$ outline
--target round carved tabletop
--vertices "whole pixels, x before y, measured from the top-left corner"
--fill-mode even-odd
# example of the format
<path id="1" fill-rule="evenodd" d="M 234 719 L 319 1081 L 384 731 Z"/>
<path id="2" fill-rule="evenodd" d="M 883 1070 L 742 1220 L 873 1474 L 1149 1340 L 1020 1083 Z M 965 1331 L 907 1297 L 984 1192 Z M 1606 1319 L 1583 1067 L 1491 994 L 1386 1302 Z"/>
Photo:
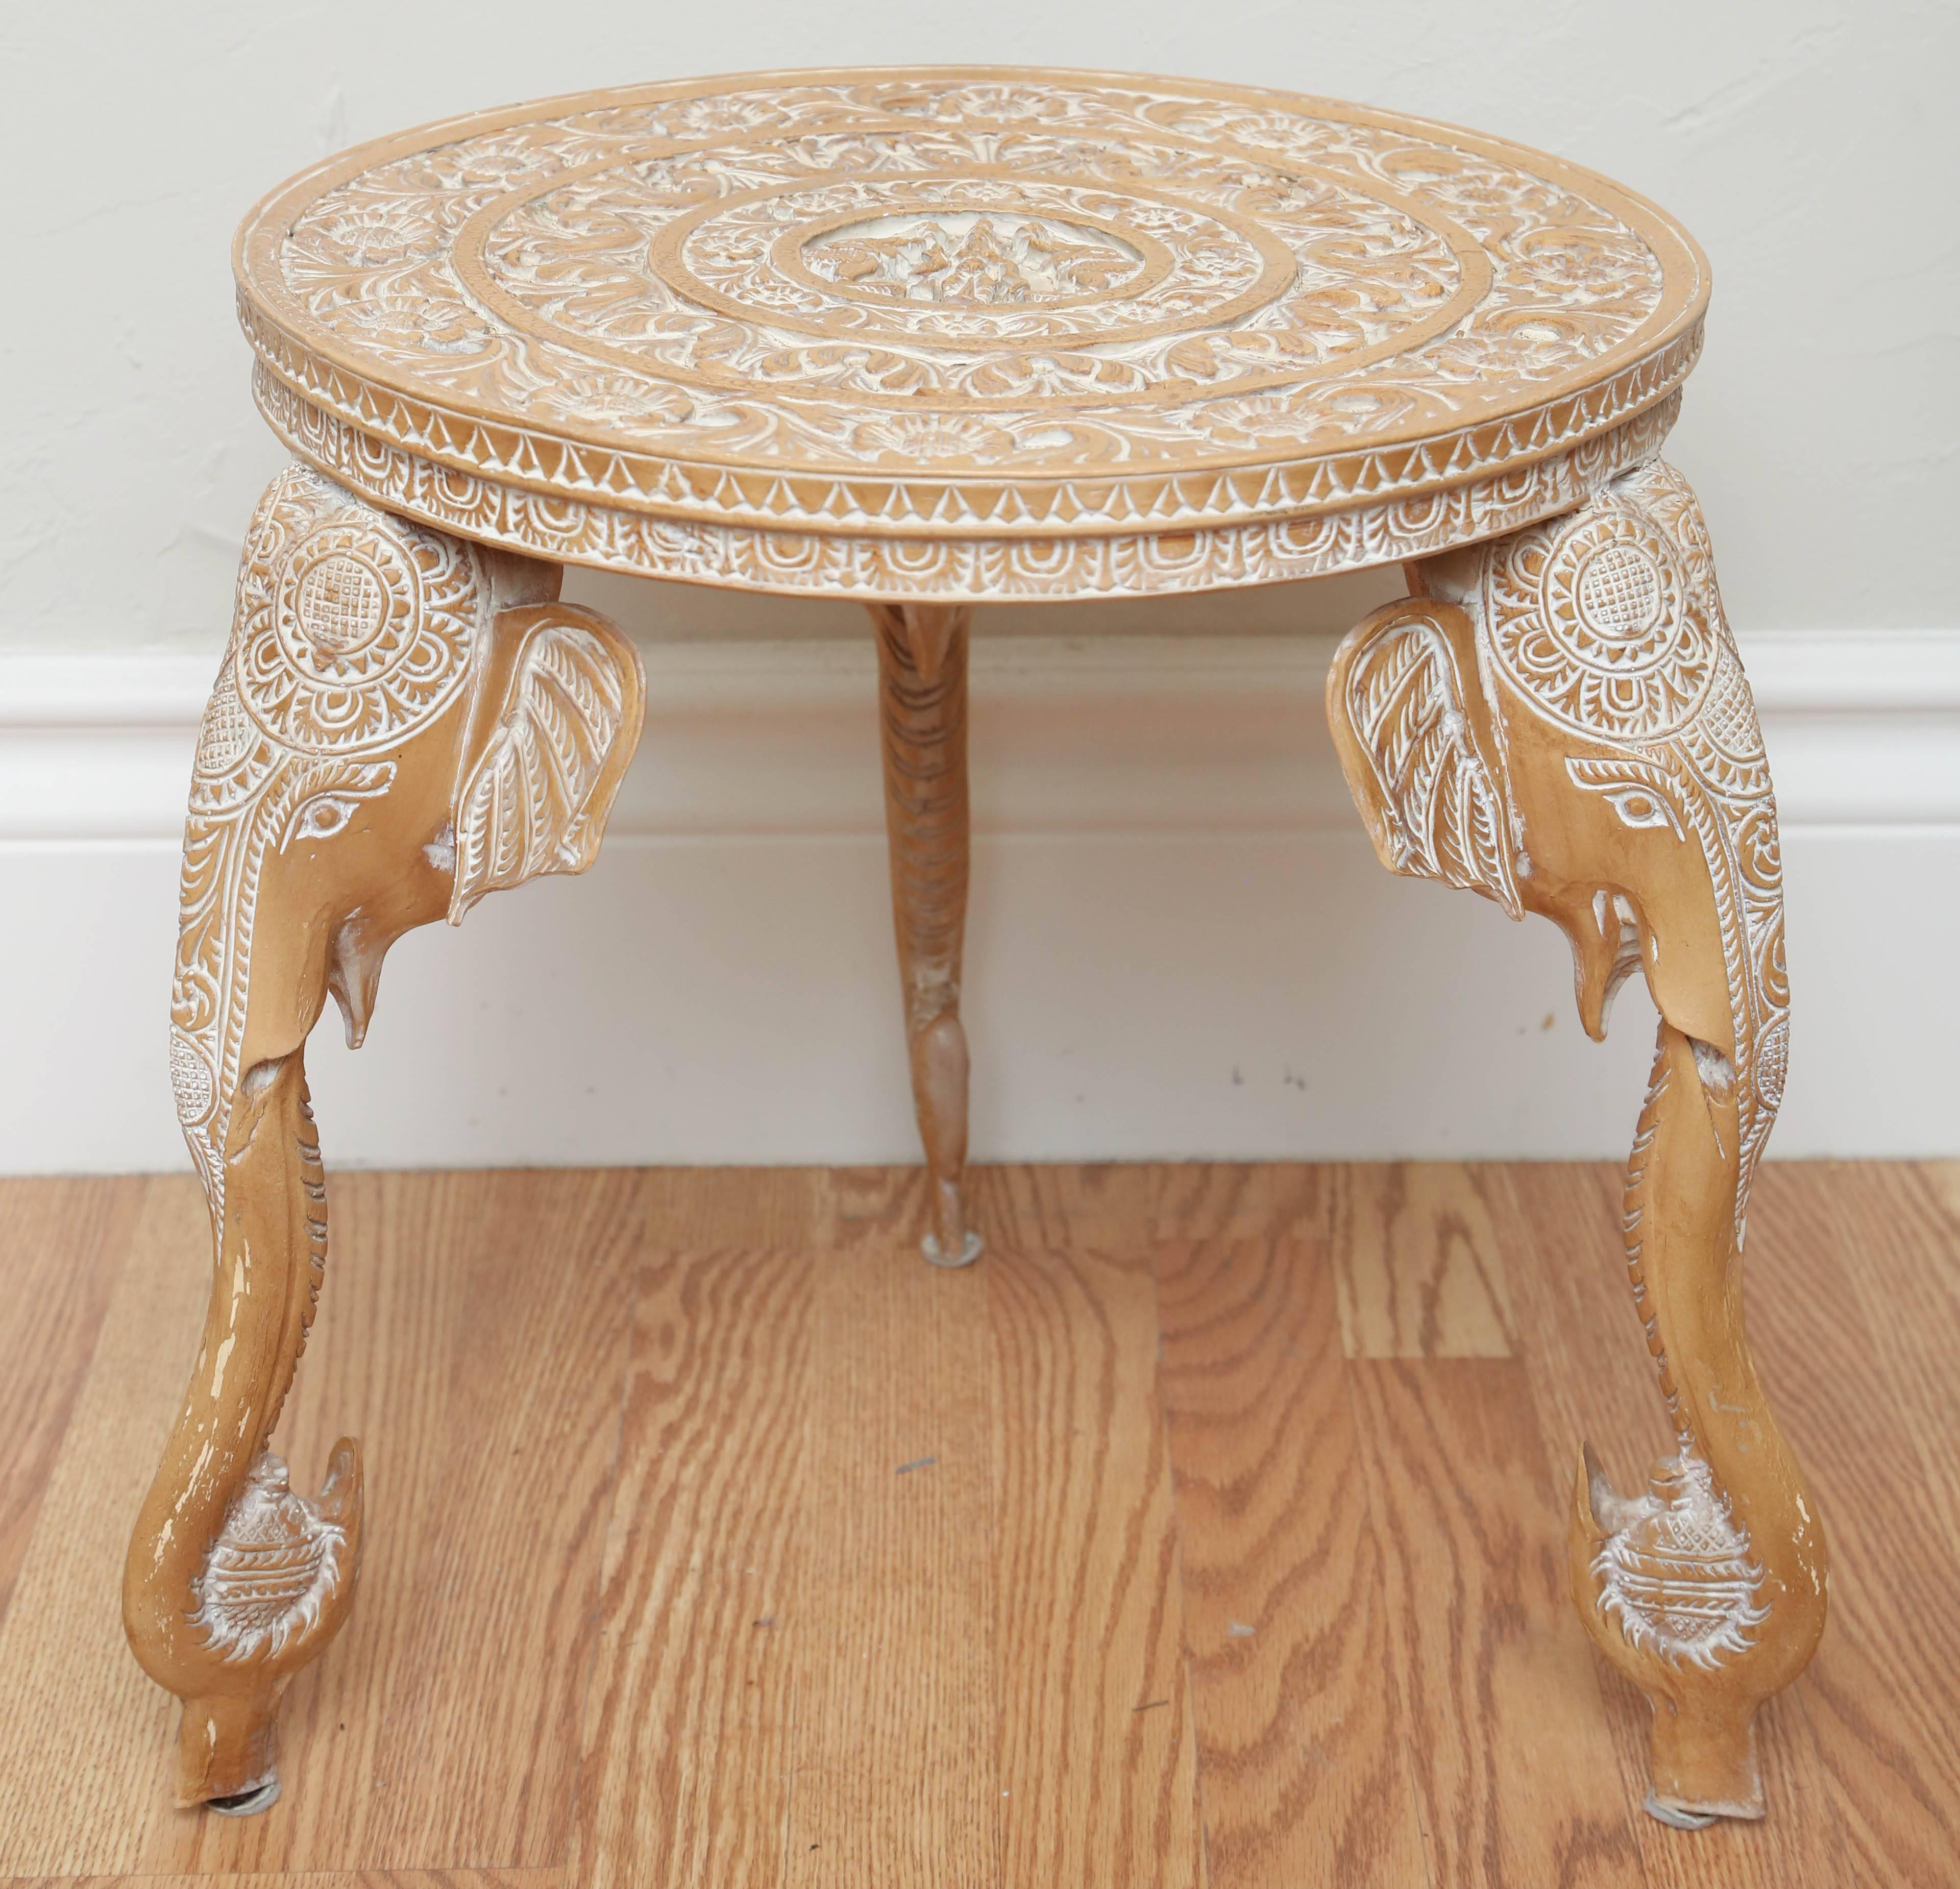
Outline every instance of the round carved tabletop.
<path id="1" fill-rule="evenodd" d="M 1147 593 L 1273 581 L 1419 555 L 1559 512 L 1659 446 L 1699 347 L 1709 275 L 1693 239 L 1651 204 L 1557 158 L 1445 126 L 1313 98 L 1152 78 L 1008 69 L 909 69 L 759 75 L 610 91 L 449 121 L 345 153 L 283 186 L 247 218 L 234 259 L 260 411 L 299 455 L 393 510 L 549 558 L 724 586 L 899 599 L 994 600 Z"/>

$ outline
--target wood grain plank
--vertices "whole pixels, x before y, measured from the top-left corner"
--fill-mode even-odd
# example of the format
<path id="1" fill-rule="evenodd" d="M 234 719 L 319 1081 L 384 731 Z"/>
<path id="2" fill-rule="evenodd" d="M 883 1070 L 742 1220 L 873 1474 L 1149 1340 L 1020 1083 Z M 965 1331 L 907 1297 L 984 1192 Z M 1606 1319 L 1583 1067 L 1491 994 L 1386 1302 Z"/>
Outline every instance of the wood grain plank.
<path id="1" fill-rule="evenodd" d="M 1583 1631 L 1570 1611 L 1564 1572 L 1564 1510 L 1550 1484 L 1522 1366 L 1513 1360 L 1433 1360 L 1349 1363 L 1383 1569 L 1395 1671 L 1406 1704 L 1417 1794 L 1437 1889 L 1478 1884 L 1638 1885 L 1643 1870 Z"/>
<path id="2" fill-rule="evenodd" d="M 997 1240 L 985 1267 L 949 1274 L 924 1266 L 912 1234 L 921 1195 L 913 1173 L 867 1172 L 840 1179 L 833 1252 L 682 1255 L 643 1270 L 599 1671 L 585 1717 L 587 1768 L 577 1873 L 594 1878 L 749 1884 L 990 1885 L 999 1881 L 1195 1881 L 1191 1742 L 1185 1724 L 1168 1466 L 1156 1417 L 1154 1288 L 1147 1265 L 1072 1254 L 1029 1258 Z M 1099 1188 L 1026 1174 L 996 1183 L 1013 1225 L 1093 1213 Z"/>
<path id="3" fill-rule="evenodd" d="M 1139 1255 L 1148 1247 L 1157 1199 L 1166 1172 L 1160 1166 L 1114 1162 L 1084 1164 L 1008 1164 L 969 1169 L 967 1187 L 970 1213 L 990 1245 L 1029 1256 L 1093 1246 L 1106 1252 Z"/>
<path id="4" fill-rule="evenodd" d="M 684 1884 L 736 1889 L 784 1881 L 795 1688 L 793 1644 L 812 1630 L 802 1554 L 815 1348 L 811 1334 L 819 1267 L 807 1254 L 752 1251 L 737 1245 L 694 1254 L 659 1254 L 640 1269 L 635 1295 L 632 1360 L 615 1502 L 606 1536 L 597 1660 L 583 1713 L 579 1813 L 570 1878 L 581 1883 Z M 705 1212 L 692 1223 L 710 1235 L 725 1223 Z"/>
<path id="5" fill-rule="evenodd" d="M 916 1257 L 920 1172 L 333 1178 L 334 1246 L 321 1320 L 282 1436 L 304 1487 L 343 1427 L 367 1442 L 373 1534 L 354 1623 L 288 1700 L 287 1799 L 250 1824 L 177 1815 L 166 1806 L 168 1703 L 129 1661 L 115 1608 L 122 1549 L 196 1342 L 208 1258 L 203 1206 L 188 1181 L 47 1182 L 0 1189 L 0 1261 L 72 1296 L 0 1331 L 0 1515 L 17 1517 L 14 1603 L 0 1617 L 0 1866 L 18 1881 L 539 1889 L 560 1880 L 837 1884 L 1201 1881 L 1190 1751 L 1219 1889 L 1323 1881 L 1620 1881 L 1628 1855 L 1594 1787 L 1608 1776 L 1653 1889 L 1960 1881 L 1960 1633 L 1951 1605 L 1960 1325 L 1952 1259 L 1960 1169 L 1771 1164 L 1751 1216 L 1752 1328 L 1773 1398 L 1815 1478 L 1835 1559 L 1832 1621 L 1812 1671 L 1764 1716 L 1769 1821 L 1685 1835 L 1644 1818 L 1645 1703 L 1596 1663 L 1603 1715 L 1575 1679 L 1561 1547 L 1568 1453 L 1589 1435 L 1628 1483 L 1669 1445 L 1618 1251 L 1616 1168 L 1432 1169 L 1382 1208 L 1383 1172 L 1198 1165 L 978 1170 L 973 1181 L 994 1251 L 969 1274 L 933 1274 Z M 1338 1253 L 1366 1198 L 1380 1237 L 1373 1276 L 1351 1267 L 1351 1344 L 1510 1347 L 1513 1358 L 1339 1363 Z M 1422 1215 L 1456 1213 L 1465 1256 L 1436 1270 Z M 1492 1248 L 1503 1290 L 1456 1291 Z M 615 1485 L 610 1410 L 625 1394 L 625 1467 Z"/>
<path id="6" fill-rule="evenodd" d="M 840 1177 L 861 1174 L 882 1178 L 888 1170 L 847 1171 L 805 1168 L 667 1168 L 644 1170 L 641 1181 L 648 1206 L 645 1238 L 648 1253 L 692 1253 L 740 1247 L 773 1251 L 795 1251 L 822 1241 L 828 1232 L 835 1188 Z"/>
<path id="7" fill-rule="evenodd" d="M 316 1375 L 303 1370 L 292 1417 L 294 1442 L 319 1459 L 353 1410 L 369 1436 L 370 1542 L 384 1542 L 384 1579 L 368 1576 L 364 1610 L 338 1660 L 320 1662 L 310 1698 L 288 1707 L 298 1765 L 302 1735 L 318 1749 L 360 1735 L 364 1765 L 342 1770 L 345 1795 L 319 1794 L 319 1817 L 306 1833 L 308 1858 L 356 1860 L 366 1867 L 555 1867 L 566 1859 L 575 1786 L 579 1706 L 593 1657 L 594 1616 L 624 1386 L 632 1273 L 646 1217 L 640 1176 L 628 1172 L 557 1171 L 348 1178 L 341 1221 L 361 1270 L 342 1279 L 331 1353 Z"/>
<path id="8" fill-rule="evenodd" d="M 1924 1497 L 1939 1522 L 1949 1551 L 1960 1559 L 1960 1162 L 1839 1165 L 1834 1169 L 1839 1223 L 1884 1229 L 1884 1264 L 1849 1264 L 1845 1275 L 1860 1307 L 1875 1347 L 1872 1366 L 1886 1385 L 1889 1399 L 1915 1449 Z"/>
<path id="9" fill-rule="evenodd" d="M 1885 1360 L 1848 1281 L 1860 1267 L 1889 1279 L 1901 1245 L 1892 1185 L 1862 1164 L 1792 1163 L 1770 1171 L 1752 1209 L 1750 1322 L 1768 1390 L 1814 1484 L 1831 1557 L 1830 1623 L 1812 1666 L 1793 1690 L 1813 1729 L 1821 1765 L 1806 1786 L 1827 1794 L 1850 1853 L 1850 1879 L 1914 1888 L 1960 1881 L 1960 1615 L 1955 1613 L 1952 1551 L 1928 1491 L 1910 1419 L 1898 1407 Z M 1960 1331 L 1937 1339 L 1942 1302 L 1918 1304 L 1904 1280 L 1894 1290 L 1955 1361 L 1960 1361 Z"/>
<path id="10" fill-rule="evenodd" d="M 203 1205 L 188 1181 L 151 1184 L 144 1246 L 117 1288 L 0 1641 L 0 1705 L 20 1706 L 29 1730 L 0 1779 L 0 1864 L 72 1875 L 555 1865 L 566 1849 L 575 1700 L 587 1668 L 602 1512 L 624 1363 L 621 1275 L 639 1226 L 634 1177 L 572 1174 L 342 1178 L 329 1184 L 335 1232 L 320 1317 L 279 1436 L 301 1487 L 312 1487 L 332 1439 L 343 1429 L 366 1442 L 368 1534 L 361 1600 L 340 1641 L 293 1686 L 282 1716 L 287 1792 L 266 1816 L 233 1821 L 171 1810 L 165 1774 L 170 1704 L 129 1659 L 116 1610 L 126 1532 L 174 1407 L 201 1315 L 209 1257 Z"/>
<path id="11" fill-rule="evenodd" d="M 1330 1167 L 1294 1162 L 1204 1162 L 1166 1165 L 1142 1171 L 1156 1177 L 1153 1236 L 1179 1245 L 1200 1241 L 1244 1239 L 1319 1239 L 1323 1235 L 1326 1190 L 1336 1172 Z"/>
<path id="12" fill-rule="evenodd" d="M 918 1253 L 919 1239 L 930 1226 L 929 1178 L 923 1166 L 835 1169 L 825 1171 L 826 1191 L 818 1213 L 814 1244 L 828 1254 L 905 1248 Z"/>
<path id="13" fill-rule="evenodd" d="M 158 1817 L 168 1817 L 170 1700 L 137 1668 L 123 1636 L 119 1613 L 121 1571 L 130 1527 L 161 1450 L 201 1328 L 209 1267 L 209 1226 L 202 1197 L 187 1175 L 145 1184 L 135 1242 L 104 1313 L 88 1375 L 74 1401 L 0 1636 L 0 1874 L 115 1875 L 140 1868 L 148 1830 Z"/>
<path id="14" fill-rule="evenodd" d="M 818 1889 L 854 1889 L 873 1881 L 898 1889 L 981 1889 L 998 1881 L 1001 1786 L 994 1747 L 994 1522 L 990 1468 L 989 1355 L 985 1270 L 941 1271 L 922 1262 L 909 1218 L 819 1268 L 811 1333 L 822 1365 L 808 1404 L 809 1454 L 802 1486 L 803 1547 L 792 1635 L 797 1671 L 793 1784 L 785 1822 L 788 1883 Z"/>
<path id="15" fill-rule="evenodd" d="M 1325 1200 L 1338 1295 L 1343 1350 L 1348 1358 L 1503 1357 L 1512 1355 L 1515 1320 L 1501 1254 L 1478 1171 L 1460 1163 L 1348 1164 L 1332 1170 Z"/>
<path id="16" fill-rule="evenodd" d="M 1063 1248 L 1027 1252 L 997 1238 L 985 1275 L 993 1337 L 993 1494 L 998 1552 L 994 1614 L 1002 1881 L 1082 1884 L 1085 1889 L 1193 1889 L 1202 1879 L 1196 1798 L 1196 1749 L 1186 1680 L 1170 1463 L 1160 1410 L 1155 1278 L 1147 1251 L 1119 1257 L 1073 1241 Z M 1100 1192 L 1068 1204 L 1071 1224 L 1107 1215 L 1112 1200 Z"/>
<path id="17" fill-rule="evenodd" d="M 1429 1881 L 1382 1601 L 1382 1572 L 1343 1367 L 1334 1272 L 1324 1242 L 1240 1239 L 1162 1244 L 1157 1253 L 1164 1391 L 1176 1484 L 1204 1830 L 1212 1889 L 1403 1888 Z"/>
<path id="18" fill-rule="evenodd" d="M 0 1277 L 6 1282 L 8 1314 L 0 1323 L 0 1617 L 4 1617 L 65 1427 L 88 1369 L 100 1328 L 125 1261 L 145 1185 L 139 1178 L 65 1178 L 0 1181 Z"/>
<path id="19" fill-rule="evenodd" d="M 1652 1465 L 1675 1449 L 1628 1280 L 1620 1226 L 1624 1171 L 1618 1164 L 1516 1164 L 1491 1176 L 1491 1201 L 1513 1283 L 1522 1353 L 1556 1487 L 1569 1488 L 1583 1439 L 1592 1442 L 1621 1490 L 1643 1487 Z M 1631 1824 L 1653 1889 L 1783 1889 L 1790 1884 L 1848 1882 L 1850 1864 L 1828 1793 L 1809 1782 L 1820 1777 L 1820 1762 L 1799 1690 L 1769 1701 L 1758 1717 L 1758 1741 L 1769 1815 L 1760 1824 L 1724 1821 L 1704 1831 L 1683 1833 L 1637 1813 Z M 1648 1791 L 1650 1709 L 1644 1697 L 1595 1652 L 1594 1663 L 1628 1805 L 1639 1813 Z M 1777 1187 L 1774 1167 L 1764 1169 L 1758 1194 Z M 1764 1243 L 1752 1236 L 1753 1269 Z"/>
<path id="20" fill-rule="evenodd" d="M 566 1879 L 559 1871 L 536 1869 L 501 1870 L 464 1869 L 408 1872 L 345 1871 L 212 1875 L 123 1875 L 112 1876 L 0 1878 L 0 1889 L 560 1889 Z"/>

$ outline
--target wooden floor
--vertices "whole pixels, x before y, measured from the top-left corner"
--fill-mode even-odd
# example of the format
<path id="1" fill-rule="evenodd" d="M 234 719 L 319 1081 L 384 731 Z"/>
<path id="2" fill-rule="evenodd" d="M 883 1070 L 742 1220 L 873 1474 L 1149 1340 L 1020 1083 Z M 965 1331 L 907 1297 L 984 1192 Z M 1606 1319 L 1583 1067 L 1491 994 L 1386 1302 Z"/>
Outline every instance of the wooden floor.
<path id="1" fill-rule="evenodd" d="M 1834 1557 L 1832 1622 L 1812 1671 L 1765 1716 L 1768 1821 L 1684 1835 L 1643 1815 L 1644 1705 L 1595 1658 L 1563 1592 L 1563 1518 L 1580 1438 L 1592 1438 L 1625 1487 L 1666 1443 L 1617 1249 L 1618 1172 L 1581 1166 L 1029 1169 L 975 1176 L 985 1261 L 947 1274 L 918 1258 L 923 1194 L 913 1173 L 555 1172 L 338 1178 L 324 1309 L 281 1435 L 308 1488 L 343 1428 L 365 1439 L 369 1546 L 352 1624 L 288 1696 L 282 1802 L 250 1822 L 172 1811 L 164 1782 L 170 1706 L 128 1658 L 117 1618 L 121 1553 L 196 1344 L 207 1261 L 202 1209 L 187 1179 L 0 1184 L 0 1880 L 186 1884 L 224 1878 L 422 1888 L 1308 1889 L 1308 1885 L 1954 1885 L 1960 1875 L 1960 1166 L 1771 1166 L 1751 1217 L 1752 1324 L 1768 1380 L 1822 1500 Z"/>

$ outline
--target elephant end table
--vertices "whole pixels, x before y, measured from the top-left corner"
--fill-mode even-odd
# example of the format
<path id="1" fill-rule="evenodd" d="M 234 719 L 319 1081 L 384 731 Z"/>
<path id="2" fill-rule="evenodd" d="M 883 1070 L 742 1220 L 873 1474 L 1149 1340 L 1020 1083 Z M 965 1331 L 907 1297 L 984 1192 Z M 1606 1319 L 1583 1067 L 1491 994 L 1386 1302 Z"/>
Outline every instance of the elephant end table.
<path id="1" fill-rule="evenodd" d="M 453 120 L 329 160 L 266 199 L 241 228 L 234 262 L 259 410 L 294 454 L 254 516 L 192 778 L 170 1048 L 177 1108 L 209 1201 L 216 1257 L 202 1348 L 127 1559 L 124 1619 L 142 1667 L 183 1702 L 175 1788 L 181 1803 L 249 1811 L 273 1797 L 279 1694 L 347 1618 L 362 1544 L 361 1455 L 344 1439 L 317 1497 L 296 1493 L 269 1445 L 322 1282 L 326 1209 L 303 1050 L 330 991 L 359 1042 L 389 944 L 504 886 L 590 863 L 641 725 L 644 682 L 633 645 L 600 617 L 558 600 L 565 563 L 756 591 L 861 597 L 876 628 L 894 908 L 915 1102 L 932 1184 L 929 1259 L 965 1264 L 981 1248 L 963 1208 L 968 1054 L 959 1013 L 968 848 L 964 704 L 972 606 L 1240 587 L 1400 561 L 1410 594 L 1366 619 L 1340 646 L 1327 695 L 1340 759 L 1382 863 L 1551 918 L 1571 940 L 1581 1017 L 1597 1038 L 1618 984 L 1642 971 L 1662 1019 L 1626 1184 L 1625 1256 L 1678 1450 L 1628 1496 L 1583 1452 L 1568 1534 L 1572 1588 L 1592 1639 L 1653 1703 L 1651 1810 L 1675 1823 L 1762 1814 L 1754 1715 L 1805 1667 L 1823 1628 L 1826 1553 L 1813 1502 L 1764 1400 L 1742 1331 L 1740 1272 L 1748 1191 L 1781 1094 L 1788 1023 L 1777 817 L 1761 735 L 1693 493 L 1657 456 L 1700 347 L 1709 275 L 1692 239 L 1651 205 L 1560 160 L 1446 126 L 1282 94 L 1118 76 L 962 68 L 775 74 L 612 91 Z"/>

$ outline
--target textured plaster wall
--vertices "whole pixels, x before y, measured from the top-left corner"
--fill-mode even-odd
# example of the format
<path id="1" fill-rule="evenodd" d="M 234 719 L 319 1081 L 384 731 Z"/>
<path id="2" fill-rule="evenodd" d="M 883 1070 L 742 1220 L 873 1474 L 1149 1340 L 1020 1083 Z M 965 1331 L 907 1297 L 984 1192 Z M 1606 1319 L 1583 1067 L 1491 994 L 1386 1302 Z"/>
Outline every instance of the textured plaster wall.
<path id="1" fill-rule="evenodd" d="M 1960 232 L 1952 200 L 1960 167 L 1950 97 L 1960 66 L 1960 8 L 1947 0 L 1673 0 L 1615 8 L 1526 0 L 1328 4 L 1323 0 L 1017 0 L 928 8 L 880 0 L 760 0 L 722 8 L 536 0 L 313 0 L 33 6 L 0 5 L 0 164 L 11 180 L 0 352 L 0 647 L 211 647 L 224 634 L 237 543 L 256 495 L 282 455 L 251 410 L 228 275 L 231 231 L 253 199 L 292 171 L 347 144 L 447 113 L 587 86 L 763 66 L 845 62 L 1021 61 L 1171 72 L 1314 91 L 1478 125 L 1599 168 L 1664 203 L 1698 234 L 1716 266 L 1708 347 L 1672 447 L 1710 509 L 1732 613 L 1744 628 L 1948 625 L 1960 406 Z M 855 610 L 578 579 L 581 590 L 653 635 L 854 634 Z M 1093 606 L 1066 625 L 1146 631 L 1195 622 L 1238 632 L 1342 626 L 1386 581 L 1369 577 L 1188 604 Z M 1056 613 L 1039 609 L 998 627 L 1053 631 Z"/>

